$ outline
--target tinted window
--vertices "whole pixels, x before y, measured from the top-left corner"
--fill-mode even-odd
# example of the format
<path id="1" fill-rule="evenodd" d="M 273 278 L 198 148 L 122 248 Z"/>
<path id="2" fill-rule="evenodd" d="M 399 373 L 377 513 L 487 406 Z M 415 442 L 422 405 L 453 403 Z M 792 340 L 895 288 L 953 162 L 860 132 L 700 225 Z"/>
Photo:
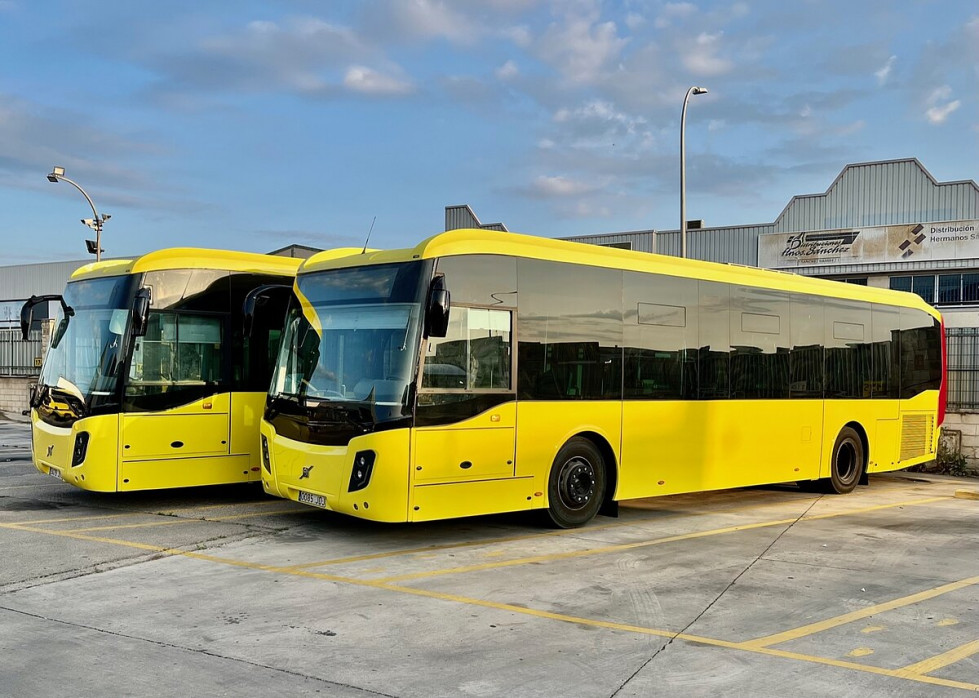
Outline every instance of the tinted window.
<path id="1" fill-rule="evenodd" d="M 697 394 L 698 294 L 698 282 L 692 279 L 625 272 L 623 285 L 624 348 L 624 398 L 651 399 L 695 399 Z"/>
<path id="2" fill-rule="evenodd" d="M 229 271 L 206 269 L 179 269 L 145 273 L 142 286 L 151 290 L 151 309 L 188 310 L 212 312 L 228 312 L 230 308 L 229 285 Z"/>
<path id="3" fill-rule="evenodd" d="M 825 374 L 827 398 L 869 398 L 871 394 L 870 384 L 871 374 L 871 321 L 869 304 L 837 299 L 825 299 Z"/>
<path id="4" fill-rule="evenodd" d="M 788 295 L 778 292 L 736 286 L 731 289 L 730 327 L 732 348 L 730 361 L 731 385 L 731 398 L 736 399 L 788 398 L 789 394 L 789 360 L 790 342 L 789 321 L 790 317 Z"/>
<path id="5" fill-rule="evenodd" d="M 621 394 L 622 314 L 622 271 L 585 266 L 577 266 L 519 258 L 517 263 L 520 304 L 518 332 L 519 349 L 518 364 L 518 392 L 521 398 L 551 399 L 586 399 L 619 398 Z"/>
<path id="6" fill-rule="evenodd" d="M 452 304 L 515 307 L 517 303 L 517 258 L 489 255 L 468 255 L 442 258 L 438 261 L 437 272 L 445 275 L 446 288 L 450 291 Z"/>
<path id="7" fill-rule="evenodd" d="M 824 326 L 824 300 L 817 296 L 793 296 L 790 302 L 790 342 L 791 346 L 790 359 L 790 397 L 801 399 L 822 398 L 824 385 L 824 358 L 823 354 Z"/>
<path id="8" fill-rule="evenodd" d="M 900 377 L 901 383 L 900 398 L 907 399 L 927 390 L 938 390 L 941 384 L 941 337 L 939 324 L 933 317 L 922 311 L 902 308 L 900 312 L 901 322 L 901 366 Z"/>
<path id="9" fill-rule="evenodd" d="M 714 282 L 698 281 L 700 309 L 698 331 L 698 398 L 703 399 L 727 399 L 730 393 L 729 381 L 730 369 L 730 290 L 728 285 Z"/>
<path id="10" fill-rule="evenodd" d="M 898 398 L 900 382 L 900 342 L 899 338 L 900 326 L 900 315 L 898 307 L 872 305 L 872 353 L 871 398 Z"/>

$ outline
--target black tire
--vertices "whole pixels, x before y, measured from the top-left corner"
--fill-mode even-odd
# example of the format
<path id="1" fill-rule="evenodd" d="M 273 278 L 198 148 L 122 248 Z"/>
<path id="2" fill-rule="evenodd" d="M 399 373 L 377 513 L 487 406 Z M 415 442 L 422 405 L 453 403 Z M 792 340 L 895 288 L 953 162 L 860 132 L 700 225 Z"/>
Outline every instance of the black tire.
<path id="1" fill-rule="evenodd" d="M 550 472 L 548 486 L 548 515 L 555 526 L 562 528 L 572 528 L 582 526 L 596 516 L 603 502 L 606 486 L 605 464 L 600 452 L 592 442 L 582 437 L 574 437 L 562 446 L 555 459 Z"/>
<path id="2" fill-rule="evenodd" d="M 830 477 L 823 480 L 826 494 L 847 494 L 853 491 L 859 482 L 864 471 L 865 465 L 865 452 L 862 440 L 857 432 L 852 427 L 844 427 L 839 434 L 833 447 L 830 473 Z"/>

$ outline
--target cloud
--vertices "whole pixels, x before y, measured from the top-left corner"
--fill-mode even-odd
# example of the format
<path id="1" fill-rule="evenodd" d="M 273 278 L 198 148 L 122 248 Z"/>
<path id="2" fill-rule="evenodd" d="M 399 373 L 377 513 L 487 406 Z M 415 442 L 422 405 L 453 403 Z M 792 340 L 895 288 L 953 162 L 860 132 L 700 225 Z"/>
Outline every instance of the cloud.
<path id="1" fill-rule="evenodd" d="M 538 198 L 559 198 L 580 196 L 595 191 L 596 187 L 586 182 L 573 180 L 563 176 L 538 176 L 530 186 L 525 190 L 525 194 Z"/>
<path id="2" fill-rule="evenodd" d="M 506 81 L 514 77 L 519 74 L 519 69 L 516 63 L 512 60 L 507 60 L 503 65 L 496 69 L 495 74 L 498 79 Z"/>
<path id="3" fill-rule="evenodd" d="M 724 32 L 718 32 L 714 34 L 704 33 L 698 35 L 693 43 L 682 56 L 683 65 L 693 74 L 699 76 L 715 76 L 729 72 L 732 67 L 732 62 L 717 55 L 721 49 L 721 40 Z"/>
<path id="4" fill-rule="evenodd" d="M 288 17 L 279 21 L 257 20 L 240 25 L 232 31 L 203 37 L 182 54 L 159 48 L 145 59 L 163 75 L 153 90 L 168 105 L 179 105 L 188 94 L 199 93 L 210 96 L 216 94 L 286 92 L 313 98 L 332 97 L 342 93 L 370 96 L 400 97 L 413 92 L 413 85 L 400 66 L 387 59 L 382 51 L 351 28 L 314 17 Z"/>
<path id="5" fill-rule="evenodd" d="M 408 81 L 401 80 L 392 76 L 382 74 L 370 68 L 362 66 L 351 66 L 344 76 L 343 85 L 352 91 L 368 95 L 379 96 L 403 95 L 411 93 L 415 87 Z"/>
<path id="6" fill-rule="evenodd" d="M 950 114 L 957 110 L 961 105 L 960 100 L 951 100 L 952 90 L 949 85 L 942 85 L 931 92 L 926 101 L 928 107 L 925 112 L 925 116 L 929 123 L 936 125 L 944 123 Z"/>
<path id="7" fill-rule="evenodd" d="M 883 67 L 882 67 L 874 73 L 877 79 L 879 85 L 883 86 L 887 82 L 897 58 L 895 55 L 891 55 Z"/>
<path id="8" fill-rule="evenodd" d="M 618 59 L 629 39 L 619 37 L 616 24 L 612 21 L 600 22 L 598 10 L 587 7 L 580 15 L 577 7 L 560 20 L 549 25 L 542 36 L 532 45 L 540 59 L 555 69 L 568 81 L 579 85 L 593 83 L 608 67 Z"/>

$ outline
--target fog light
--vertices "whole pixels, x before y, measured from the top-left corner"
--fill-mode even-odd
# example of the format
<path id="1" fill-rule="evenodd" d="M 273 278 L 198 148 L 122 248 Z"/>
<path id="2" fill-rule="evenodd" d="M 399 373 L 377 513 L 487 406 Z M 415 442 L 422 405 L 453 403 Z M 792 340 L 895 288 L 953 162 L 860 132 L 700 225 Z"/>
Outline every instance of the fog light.
<path id="1" fill-rule="evenodd" d="M 349 486 L 347 491 L 351 492 L 363 489 L 369 484 L 376 456 L 375 452 L 371 450 L 357 452 L 354 457 Z"/>
<path id="2" fill-rule="evenodd" d="M 88 432 L 80 432 L 76 435 L 72 457 L 72 468 L 81 465 L 85 459 L 90 436 Z"/>
<path id="3" fill-rule="evenodd" d="M 261 435 L 261 445 L 262 457 L 263 465 L 266 471 L 271 474 L 271 468 L 269 451 L 267 439 L 265 435 Z"/>

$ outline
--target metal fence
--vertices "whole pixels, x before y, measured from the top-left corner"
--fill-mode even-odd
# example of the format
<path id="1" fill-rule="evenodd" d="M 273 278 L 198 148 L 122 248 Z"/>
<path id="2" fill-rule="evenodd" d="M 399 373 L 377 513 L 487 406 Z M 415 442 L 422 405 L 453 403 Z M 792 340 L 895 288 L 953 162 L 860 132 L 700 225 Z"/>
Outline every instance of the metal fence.
<path id="1" fill-rule="evenodd" d="M 970 412 L 979 411 L 979 328 L 946 328 L 948 372 L 948 392 L 947 407 L 950 412 Z"/>
<path id="2" fill-rule="evenodd" d="M 42 356 L 42 334 L 40 330 L 31 332 L 27 341 L 23 340 L 20 329 L 0 329 L 0 376 L 37 376 L 40 372 L 40 367 L 38 359 Z"/>

